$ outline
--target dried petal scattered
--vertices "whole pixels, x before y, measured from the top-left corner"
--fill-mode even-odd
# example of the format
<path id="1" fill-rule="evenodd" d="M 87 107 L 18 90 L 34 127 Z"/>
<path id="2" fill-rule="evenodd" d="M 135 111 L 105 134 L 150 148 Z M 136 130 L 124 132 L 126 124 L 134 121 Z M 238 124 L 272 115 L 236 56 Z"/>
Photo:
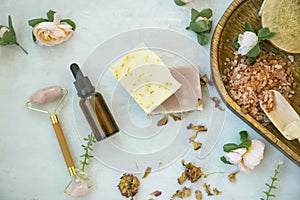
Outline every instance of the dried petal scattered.
<path id="1" fill-rule="evenodd" d="M 168 122 L 168 115 L 164 115 L 164 117 L 157 122 L 157 126 L 163 126 L 167 124 Z"/>
<path id="2" fill-rule="evenodd" d="M 142 178 L 143 179 L 147 178 L 150 173 L 151 173 L 152 169 L 151 167 L 147 167 Z"/>
<path id="3" fill-rule="evenodd" d="M 219 195 L 222 194 L 222 191 L 220 191 L 216 188 L 214 188 L 213 191 L 215 195 Z"/>
<path id="4" fill-rule="evenodd" d="M 196 190 L 195 192 L 195 196 L 196 200 L 202 200 L 203 196 L 202 197 L 202 192 L 200 190 Z"/>
<path id="5" fill-rule="evenodd" d="M 203 185 L 203 189 L 204 188 L 206 193 L 207 193 L 208 196 L 213 196 L 213 192 L 212 194 L 210 187 L 210 184 L 208 184 L 204 183 Z"/>
<path id="6" fill-rule="evenodd" d="M 236 181 L 236 176 L 239 172 L 240 171 L 235 171 L 237 172 L 234 172 L 228 175 L 228 179 L 230 182 L 235 183 Z"/>
<path id="7" fill-rule="evenodd" d="M 157 197 L 159 196 L 163 193 L 161 191 L 155 190 L 157 191 L 153 191 L 153 192 L 149 194 L 154 196 Z"/>
<path id="8" fill-rule="evenodd" d="M 191 189 L 187 187 L 185 187 L 181 190 L 177 190 L 175 194 L 172 195 L 171 199 L 178 197 L 179 198 L 183 198 L 190 197 L 191 195 Z"/>
<path id="9" fill-rule="evenodd" d="M 182 184 L 187 180 L 191 181 L 193 183 L 197 181 L 202 177 L 203 173 L 200 167 L 197 167 L 191 163 L 185 164 L 183 160 L 182 163 L 184 167 L 185 165 L 185 170 L 178 179 L 178 183 L 181 184 Z"/>
<path id="10" fill-rule="evenodd" d="M 201 125 L 194 125 L 191 123 L 187 126 L 187 130 L 188 129 L 198 132 L 206 132 L 207 130 L 207 128 L 205 126 Z"/>

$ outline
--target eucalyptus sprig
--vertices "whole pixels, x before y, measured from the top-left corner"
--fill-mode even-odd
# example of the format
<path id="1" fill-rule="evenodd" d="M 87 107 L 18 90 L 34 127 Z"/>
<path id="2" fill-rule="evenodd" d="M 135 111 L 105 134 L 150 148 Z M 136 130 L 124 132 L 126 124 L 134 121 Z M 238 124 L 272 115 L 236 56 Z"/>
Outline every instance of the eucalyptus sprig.
<path id="1" fill-rule="evenodd" d="M 257 37 L 257 41 L 256 45 L 251 48 L 246 55 L 249 58 L 250 64 L 254 64 L 256 59 L 256 57 L 260 52 L 260 42 L 263 40 L 269 40 L 276 35 L 275 34 L 275 33 L 270 31 L 269 28 L 265 27 L 266 28 L 260 28 L 262 29 L 258 30 Z M 240 35 L 234 37 L 232 42 L 234 47 L 239 49 L 241 46 L 240 42 L 239 44 L 239 39 Z M 245 28 L 244 26 L 245 32 L 251 32 L 256 34 L 254 30 L 249 22 L 245 22 Z"/>
<path id="2" fill-rule="evenodd" d="M 93 151 L 92 146 L 97 142 L 95 137 L 93 133 L 90 133 L 87 138 L 83 138 L 85 139 L 83 140 L 87 142 L 86 145 L 80 145 L 82 146 L 84 151 L 86 152 L 79 157 L 81 157 L 84 159 L 79 162 L 82 164 L 81 171 L 83 172 L 85 171 L 85 167 L 90 164 L 89 163 L 88 160 L 92 158 L 94 157 L 88 153 L 90 152 L 88 151 Z"/>
<path id="3" fill-rule="evenodd" d="M 223 150 L 227 153 L 240 148 L 246 148 L 246 149 L 250 148 L 252 144 L 251 140 L 248 139 L 248 135 L 247 131 L 241 131 L 240 133 L 239 131 L 240 137 L 240 139 L 241 143 L 239 144 L 232 143 L 228 143 L 223 146 Z M 227 160 L 223 155 L 220 159 L 222 159 L 220 160 L 226 164 L 233 164 L 228 161 Z"/>
<path id="4" fill-rule="evenodd" d="M 283 164 L 280 160 L 277 164 L 277 165 L 274 171 L 274 175 L 272 176 L 271 177 L 271 183 L 269 184 L 270 183 L 265 183 L 265 184 L 268 188 L 268 190 L 267 191 L 263 191 L 263 192 L 266 196 L 266 198 L 262 198 L 259 200 L 268 200 L 272 197 L 277 197 L 272 193 L 271 193 L 273 189 L 276 189 L 275 182 L 278 181 L 279 181 L 278 176 L 280 172 L 279 170 L 282 164 Z"/>
<path id="5" fill-rule="evenodd" d="M 199 44 L 202 46 L 203 46 L 209 43 L 209 37 L 206 35 L 211 32 L 212 26 L 212 20 L 209 19 L 213 16 L 213 11 L 209 8 L 204 9 L 200 11 L 200 12 L 193 8 L 191 10 L 191 18 L 190 25 L 185 29 L 194 31 L 197 35 L 197 39 Z"/>
<path id="6" fill-rule="evenodd" d="M 17 41 L 16 32 L 15 34 L 14 28 L 12 22 L 11 16 L 8 16 L 8 27 L 6 26 L 0 25 L 0 45 L 4 46 L 7 45 L 16 45 L 23 50 L 25 54 L 29 54 L 28 53 Z"/>

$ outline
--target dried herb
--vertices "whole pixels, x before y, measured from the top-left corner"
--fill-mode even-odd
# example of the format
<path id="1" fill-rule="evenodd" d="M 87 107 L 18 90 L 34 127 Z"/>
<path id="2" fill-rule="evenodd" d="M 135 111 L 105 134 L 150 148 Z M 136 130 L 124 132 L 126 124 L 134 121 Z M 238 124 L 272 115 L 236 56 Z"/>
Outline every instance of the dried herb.
<path id="1" fill-rule="evenodd" d="M 93 133 L 90 133 L 87 138 L 84 138 L 84 141 L 88 142 L 87 143 L 86 145 L 82 145 L 82 146 L 84 150 L 86 152 L 79 157 L 85 158 L 79 162 L 82 164 L 81 171 L 84 172 L 85 170 L 85 168 L 88 164 L 89 166 L 88 160 L 91 158 L 93 158 L 93 156 L 89 154 L 89 151 L 93 151 L 92 146 L 97 142 L 95 137 Z"/>
<path id="2" fill-rule="evenodd" d="M 147 178 L 148 176 L 151 172 L 152 168 L 151 167 L 147 167 L 142 178 L 143 179 Z"/>
<path id="3" fill-rule="evenodd" d="M 283 164 L 280 160 L 277 164 L 277 165 L 274 171 L 274 175 L 272 176 L 271 177 L 271 183 L 269 184 L 270 183 L 265 183 L 265 184 L 268 188 L 268 190 L 263 192 L 266 196 L 266 198 L 262 198 L 259 200 L 268 200 L 272 197 L 276 197 L 277 196 L 272 193 L 271 193 L 273 189 L 276 189 L 275 182 L 278 181 L 279 181 L 278 176 L 280 171 L 279 170 L 282 164 Z"/>
<path id="4" fill-rule="evenodd" d="M 120 180 L 118 187 L 123 197 L 124 195 L 127 198 L 131 198 L 129 199 L 133 200 L 133 198 L 138 192 L 139 187 L 140 183 L 140 182 L 137 177 L 132 174 L 128 174 L 124 173 Z"/>

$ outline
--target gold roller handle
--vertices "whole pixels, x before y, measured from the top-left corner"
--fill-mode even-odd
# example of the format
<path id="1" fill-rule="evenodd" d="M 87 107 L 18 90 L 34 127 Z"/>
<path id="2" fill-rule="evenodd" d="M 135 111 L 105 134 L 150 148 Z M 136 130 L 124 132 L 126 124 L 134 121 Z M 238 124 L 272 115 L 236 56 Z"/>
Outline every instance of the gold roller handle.
<path id="1" fill-rule="evenodd" d="M 59 143 L 60 147 L 64 157 L 64 159 L 68 168 L 68 169 L 70 176 L 76 175 L 76 171 L 73 160 L 70 153 L 66 140 L 64 136 L 63 131 L 61 127 L 61 126 L 56 114 L 54 114 L 50 116 L 50 119 L 51 121 L 56 134 L 57 139 Z"/>

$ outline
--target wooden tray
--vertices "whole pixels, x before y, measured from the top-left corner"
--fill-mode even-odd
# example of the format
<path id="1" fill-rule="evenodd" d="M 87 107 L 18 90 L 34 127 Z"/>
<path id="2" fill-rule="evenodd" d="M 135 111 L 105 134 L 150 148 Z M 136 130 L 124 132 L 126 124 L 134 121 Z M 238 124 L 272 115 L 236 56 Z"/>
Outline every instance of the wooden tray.
<path id="1" fill-rule="evenodd" d="M 220 20 L 215 30 L 212 41 L 211 52 L 212 64 L 211 66 L 214 80 L 217 88 L 223 100 L 230 109 L 256 130 L 269 141 L 291 159 L 300 167 L 300 143 L 296 140 L 290 141 L 285 139 L 277 129 L 271 124 L 266 127 L 262 125 L 249 115 L 243 113 L 241 107 L 230 97 L 225 88 L 222 79 L 223 72 L 226 66 L 224 64 L 226 58 L 233 59 L 234 55 L 233 54 L 236 50 L 232 44 L 233 37 L 244 32 L 244 23 L 249 20 L 255 31 L 259 30 L 261 27 L 261 21 L 258 12 L 263 1 L 264 0 L 235 0 L 228 8 Z M 300 54 L 294 54 L 295 61 L 290 67 L 292 70 L 297 87 L 295 90 L 296 93 L 291 100 L 291 104 L 298 114 L 300 113 Z M 288 53 L 276 49 L 268 42 L 264 42 L 260 45 L 277 53 L 283 60 L 288 61 L 287 57 Z"/>

